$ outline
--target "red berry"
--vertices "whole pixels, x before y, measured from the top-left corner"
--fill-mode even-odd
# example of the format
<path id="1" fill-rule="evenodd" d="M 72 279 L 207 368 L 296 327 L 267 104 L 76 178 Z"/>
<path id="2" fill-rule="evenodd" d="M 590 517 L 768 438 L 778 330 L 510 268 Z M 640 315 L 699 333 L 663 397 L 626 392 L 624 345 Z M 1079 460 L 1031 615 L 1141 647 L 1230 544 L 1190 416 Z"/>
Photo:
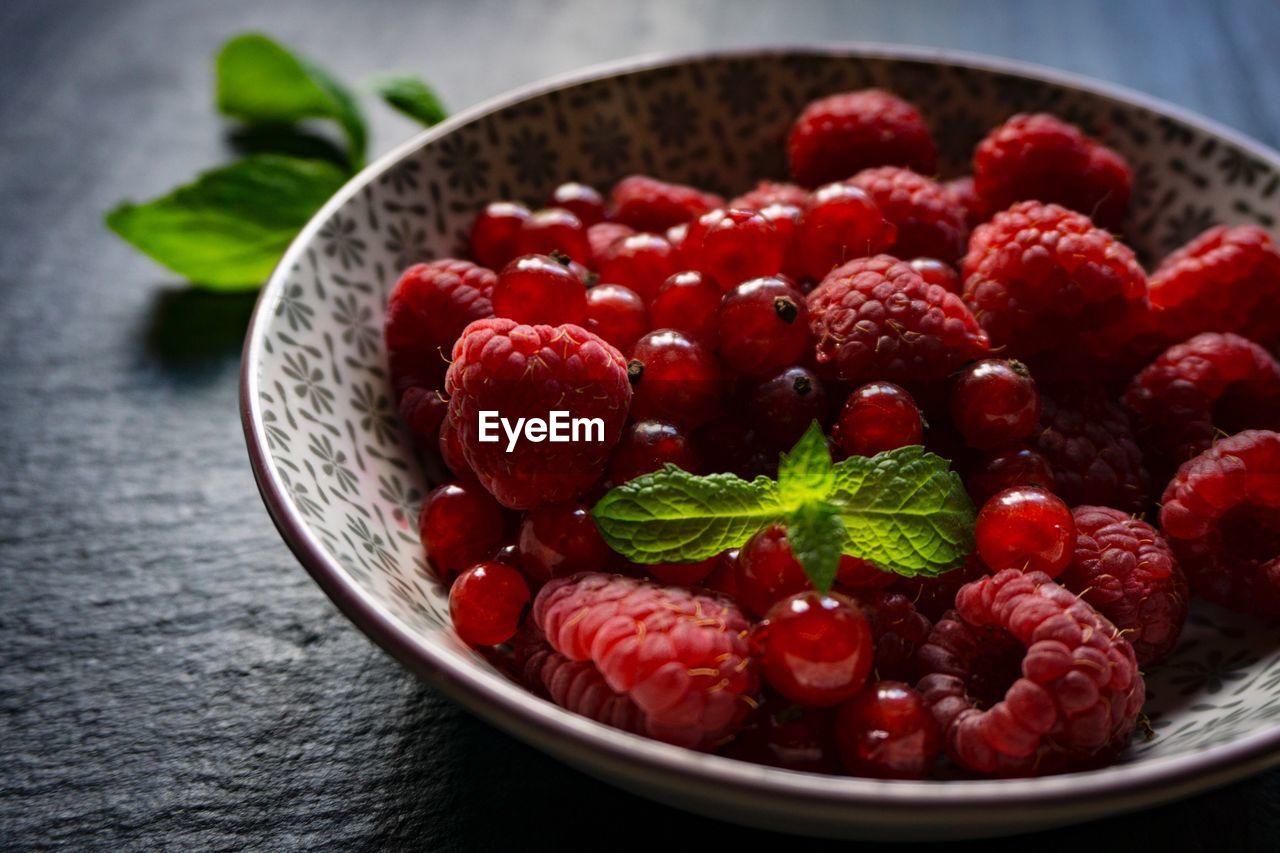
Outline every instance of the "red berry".
<path id="1" fill-rule="evenodd" d="M 981 504 L 997 493 L 1016 486 L 1038 486 L 1054 492 L 1055 482 L 1051 465 L 1043 455 L 1025 446 L 1016 446 L 991 453 L 981 458 L 972 466 L 965 481 L 968 492 L 975 503 Z"/>
<path id="2" fill-rule="evenodd" d="M 614 219 L 640 231 L 659 233 L 675 225 L 689 221 L 712 209 L 723 206 L 723 199 L 716 195 L 683 185 L 666 182 L 642 175 L 633 175 L 622 179 L 612 188 L 611 199 Z"/>
<path id="3" fill-rule="evenodd" d="M 991 213 L 985 204 L 978 196 L 974 187 L 974 180 L 972 176 L 963 176 L 946 182 L 944 186 L 955 200 L 957 204 L 964 212 L 966 223 L 971 229 L 990 218 Z"/>
<path id="4" fill-rule="evenodd" d="M 481 265 L 493 269 L 500 269 L 519 254 L 516 245 L 517 237 L 531 212 L 522 203 L 499 201 L 488 204 L 478 215 L 473 225 L 470 236 L 470 248 L 472 257 Z"/>
<path id="5" fill-rule="evenodd" d="M 748 401 L 747 412 L 752 425 L 762 438 L 779 450 L 790 449 L 800 438 L 812 422 L 826 423 L 829 414 L 827 393 L 821 380 L 806 367 L 794 366 L 786 369 L 753 388 Z"/>
<path id="6" fill-rule="evenodd" d="M 842 590 L 857 603 L 869 620 L 875 644 L 874 672 L 877 679 L 914 681 L 916 674 L 915 654 L 928 639 L 932 626 L 931 621 L 921 613 L 906 595 L 880 588 L 864 588 Z M 887 573 L 879 573 L 893 580 L 897 576 Z"/>
<path id="7" fill-rule="evenodd" d="M 758 182 L 755 188 L 731 200 L 727 206 L 733 208 L 762 211 L 767 207 L 778 204 L 797 207 L 803 209 L 808 203 L 809 191 L 795 184 L 767 181 Z"/>
<path id="8" fill-rule="evenodd" d="M 612 244 L 625 237 L 631 236 L 636 233 L 634 229 L 620 223 L 606 221 L 589 226 L 587 230 L 587 237 L 590 248 L 590 257 L 587 265 L 592 269 L 598 271 L 606 252 Z"/>
<path id="9" fill-rule="evenodd" d="M 868 620 L 859 607 L 844 596 L 807 591 L 790 596 L 774 605 L 752 634 L 753 646 L 758 650 L 763 674 L 768 684 L 789 700 L 807 706 L 824 707 L 838 704 L 858 692 L 865 683 L 873 664 L 874 645 Z"/>
<path id="10" fill-rule="evenodd" d="M 564 323 L 584 325 L 587 318 L 586 290 L 582 281 L 567 265 L 545 255 L 525 255 L 510 262 L 501 272 L 493 292 L 493 308 L 495 316 L 510 319 L 523 324 L 541 324 L 556 325 Z"/>
<path id="11" fill-rule="evenodd" d="M 801 282 L 807 275 L 801 244 L 801 225 L 805 208 L 791 204 L 773 203 L 759 210 L 760 215 L 771 224 L 781 240 L 784 248 L 781 273 L 796 282 Z"/>
<path id="12" fill-rule="evenodd" d="M 672 275 L 662 284 L 650 306 L 650 318 L 654 329 L 674 329 L 706 345 L 715 345 L 718 311 L 723 295 L 718 287 L 697 271 L 684 271 Z"/>
<path id="13" fill-rule="evenodd" d="M 649 573 L 663 584 L 683 586 L 692 586 L 705 580 L 719 564 L 719 556 L 696 562 L 686 563 L 674 563 L 652 564 L 647 566 Z"/>
<path id="14" fill-rule="evenodd" d="M 606 219 L 606 210 L 603 196 L 594 188 L 585 184 L 574 182 L 566 182 L 556 187 L 548 198 L 547 207 L 561 208 L 571 212 L 588 228 Z"/>
<path id="15" fill-rule="evenodd" d="M 1137 514 L 1146 510 L 1149 498 L 1149 486 L 1141 449 L 1138 444 L 1128 414 L 1123 407 L 1109 398 L 1104 390 L 1092 385 L 1054 388 L 1052 394 L 1042 393 L 1040 426 L 1030 445 L 1049 462 L 1052 469 L 1056 493 L 1071 506 L 1086 505 L 1109 506 Z"/>
<path id="16" fill-rule="evenodd" d="M 455 424 L 451 419 L 444 417 L 439 428 L 438 448 L 441 459 L 457 480 L 474 480 L 475 476 L 466 460 Z"/>
<path id="17" fill-rule="evenodd" d="M 929 775 L 941 751 L 942 743 L 941 731 L 931 711 L 917 692 L 905 684 L 893 681 L 879 681 L 867 685 L 861 692 L 840 707 L 836 725 L 837 744 L 845 770 L 856 775 L 893 779 L 922 779 Z"/>
<path id="18" fill-rule="evenodd" d="M 951 192 L 935 181 L 902 167 L 885 166 L 863 170 L 848 181 L 865 191 L 884 215 L 895 227 L 897 232 L 892 251 L 895 256 L 905 259 L 921 257 L 940 258 L 947 261 L 957 261 L 964 252 L 968 234 L 963 209 Z"/>
<path id="19" fill-rule="evenodd" d="M 950 264 L 932 258 L 918 257 L 911 260 L 909 264 L 914 271 L 928 284 L 940 286 L 952 293 L 959 294 L 961 290 L 961 282 L 957 269 Z"/>
<path id="20" fill-rule="evenodd" d="M 616 240 L 599 255 L 597 270 L 603 281 L 623 285 L 635 291 L 647 305 L 651 302 L 666 279 L 676 271 L 674 250 L 664 238 L 654 234 L 638 233 Z"/>
<path id="21" fill-rule="evenodd" d="M 933 174 L 936 166 L 936 150 L 928 128 L 919 112 L 910 104 L 882 90 L 867 89 L 833 95 L 811 102 L 792 125 L 787 142 L 791 175 L 800 184 L 810 186 L 846 178 L 865 168 L 888 165 L 907 166 L 922 174 Z"/>
<path id="22" fill-rule="evenodd" d="M 499 645 L 513 638 L 518 630 L 523 612 L 530 600 L 530 590 L 523 577 L 516 569 L 499 562 L 485 562 L 470 567 L 459 576 L 449 591 L 449 607 L 452 624 L 460 639 L 472 646 L 488 646 Z"/>
<path id="23" fill-rule="evenodd" d="M 736 759 L 798 771 L 833 774 L 839 772 L 834 729 L 835 713 L 831 708 L 806 708 L 769 693 L 761 706 L 752 716 L 749 726 L 736 737 L 728 754 Z"/>
<path id="24" fill-rule="evenodd" d="M 690 225 L 681 249 L 682 261 L 696 268 L 726 292 L 743 281 L 777 274 L 781 269 L 785 247 L 781 237 L 760 213 L 748 210 L 717 209 L 704 214 Z"/>
<path id="25" fill-rule="evenodd" d="M 732 600 L 737 600 L 737 563 L 740 549 L 732 549 L 721 553 L 715 558 L 716 562 L 711 571 L 702 583 L 703 588 L 727 596 Z"/>
<path id="26" fill-rule="evenodd" d="M 763 616 L 778 602 L 788 596 L 812 588 L 801 564 L 794 556 L 783 526 L 774 524 L 754 534 L 740 550 L 736 564 L 736 588 L 738 600 L 750 612 L 757 616 Z"/>
<path id="27" fill-rule="evenodd" d="M 754 377 L 766 376 L 797 362 L 810 346 L 807 309 L 804 296 L 782 278 L 768 277 L 744 282 L 725 295 L 718 312 L 718 350 L 723 363 L 737 372 Z"/>
<path id="28" fill-rule="evenodd" d="M 627 425 L 610 461 L 608 479 L 617 486 L 639 476 L 659 470 L 664 464 L 673 464 L 692 473 L 697 473 L 701 467 L 689 438 L 682 428 L 672 424 L 649 420 L 640 420 Z"/>
<path id="29" fill-rule="evenodd" d="M 420 536 L 430 562 L 442 580 L 448 582 L 466 568 L 488 559 L 502 546 L 505 526 L 502 509 L 477 482 L 453 482 L 438 487 L 429 493 L 423 503 L 419 520 Z"/>
<path id="30" fill-rule="evenodd" d="M 566 577 L 580 572 L 604 570 L 614 557 L 614 553 L 603 540 L 588 507 L 579 503 L 562 503 L 539 507 L 526 514 L 520 525 L 517 540 L 521 566 L 535 579 L 544 582 L 553 577 Z"/>
<path id="31" fill-rule="evenodd" d="M 887 382 L 873 382 L 856 389 L 848 398 L 832 430 L 832 440 L 846 455 L 873 456 L 881 452 L 911 445 L 921 444 L 923 439 L 923 422 L 913 397 L 900 386 Z"/>
<path id="32" fill-rule="evenodd" d="M 586 328 L 612 344 L 625 355 L 630 353 L 636 341 L 649 330 L 649 321 L 643 300 L 632 290 L 621 285 L 601 284 L 589 289 L 586 294 L 587 308 Z"/>
<path id="33" fill-rule="evenodd" d="M 834 268 L 852 259 L 874 255 L 889 249 L 896 237 L 896 230 L 865 191 L 848 183 L 832 183 L 814 192 L 809 206 L 800 220 L 798 240 L 799 253 L 807 276 L 820 281 Z"/>
<path id="34" fill-rule="evenodd" d="M 899 576 L 893 573 L 881 570 L 873 562 L 843 554 L 839 561 L 835 584 L 847 591 L 866 589 L 882 589 L 894 583 Z"/>
<path id="35" fill-rule="evenodd" d="M 532 213 L 523 224 L 516 238 L 516 248 L 519 255 L 560 253 L 579 263 L 590 260 L 590 248 L 583 223 L 570 211 L 559 208 L 547 208 Z"/>
<path id="36" fill-rule="evenodd" d="M 701 345 L 677 331 L 665 329 L 646 334 L 636 343 L 628 370 L 634 389 L 631 412 L 632 418 L 658 420 L 693 427 L 714 418 L 719 406 L 721 377 L 715 358 Z"/>
<path id="37" fill-rule="evenodd" d="M 1016 360 L 985 359 L 966 366 L 955 379 L 951 391 L 951 411 L 953 424 L 970 448 L 991 449 L 1016 442 L 1028 437 L 1036 430 L 1040 415 L 1040 398 L 1035 382 L 1024 365 Z"/>
<path id="38" fill-rule="evenodd" d="M 1042 572 L 1052 577 L 1058 575 L 1071 561 L 1075 541 L 1075 527 L 1071 512 L 1063 501 L 1048 491 L 1037 487 L 1015 487 L 996 494 L 984 504 L 976 519 L 975 534 L 978 554 L 993 573 L 1013 568 L 1025 572 Z"/>

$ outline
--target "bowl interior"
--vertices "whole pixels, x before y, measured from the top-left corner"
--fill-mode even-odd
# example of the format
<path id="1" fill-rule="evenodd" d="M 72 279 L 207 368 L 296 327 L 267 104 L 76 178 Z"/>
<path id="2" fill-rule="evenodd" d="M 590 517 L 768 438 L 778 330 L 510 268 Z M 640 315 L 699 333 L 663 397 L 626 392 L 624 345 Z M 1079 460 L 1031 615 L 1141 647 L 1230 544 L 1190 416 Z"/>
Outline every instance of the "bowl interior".
<path id="1" fill-rule="evenodd" d="M 250 352 L 254 409 L 270 472 L 296 517 L 325 552 L 384 612 L 442 655 L 492 672 L 491 664 L 455 640 L 448 624 L 446 593 L 427 570 L 416 529 L 417 509 L 432 479 L 397 419 L 387 376 L 380 328 L 388 292 L 401 268 L 420 260 L 464 254 L 469 223 L 477 209 L 492 199 L 542 200 L 556 183 L 573 178 L 604 188 L 626 173 L 642 172 L 735 194 L 764 177 L 784 176 L 783 140 L 791 119 L 808 100 L 831 92 L 873 86 L 890 89 L 918 105 L 936 132 L 944 177 L 963 174 L 974 145 L 988 129 L 1017 111 L 1049 110 L 1081 126 L 1127 156 L 1137 169 L 1129 242 L 1150 262 L 1214 223 L 1255 223 L 1272 228 L 1280 214 L 1280 173 L 1266 154 L 1196 122 L 1073 85 L 941 60 L 818 52 L 744 54 L 641 68 L 541 90 L 433 132 L 358 179 L 298 243 L 266 291 Z M 1151 738 L 1138 737 L 1123 761 L 1140 762 L 1197 752 L 1270 729 L 1280 720 L 1280 670 L 1276 628 L 1197 605 L 1177 654 L 1149 676 Z"/>

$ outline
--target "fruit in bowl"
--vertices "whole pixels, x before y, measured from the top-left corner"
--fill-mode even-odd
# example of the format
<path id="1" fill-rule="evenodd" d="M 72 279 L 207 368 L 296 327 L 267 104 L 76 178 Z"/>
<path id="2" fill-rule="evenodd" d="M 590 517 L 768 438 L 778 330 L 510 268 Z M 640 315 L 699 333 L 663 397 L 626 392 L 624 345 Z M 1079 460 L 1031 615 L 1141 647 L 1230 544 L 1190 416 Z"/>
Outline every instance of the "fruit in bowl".
<path id="1" fill-rule="evenodd" d="M 1273 648 L 1265 623 L 1190 603 L 1195 597 L 1266 615 L 1275 524 L 1270 377 L 1275 339 L 1262 311 L 1230 312 L 1208 293 L 1259 306 L 1276 297 L 1275 248 L 1263 230 L 1241 223 L 1168 241 L 1146 185 L 1163 162 L 1070 105 L 1110 103 L 1098 93 L 1071 94 L 1046 115 L 1036 86 L 1014 74 L 893 59 L 842 61 L 805 55 L 741 59 L 779 82 L 827 67 L 808 104 L 781 86 L 760 129 L 734 125 L 751 156 L 699 174 L 691 161 L 590 160 L 614 117 L 606 91 L 590 128 L 566 119 L 565 144 L 537 170 L 481 172 L 499 120 L 510 123 L 513 152 L 546 115 L 513 104 L 472 117 L 379 173 L 378 198 L 347 195 L 326 214 L 409 235 L 416 217 L 440 216 L 425 259 L 390 237 L 355 277 L 335 268 L 343 253 L 294 254 L 286 279 L 324 278 L 329 299 L 387 300 L 389 378 L 355 331 L 330 339 L 282 299 L 270 341 L 280 366 L 255 377 L 260 437 L 280 441 L 270 478 L 294 493 L 285 534 L 306 540 L 304 559 L 358 622 L 419 671 L 438 672 L 471 707 L 609 778 L 629 778 L 609 756 L 640 762 L 673 789 L 694 791 L 695 805 L 751 802 L 769 817 L 735 816 L 796 827 L 786 810 L 836 791 L 822 831 L 860 833 L 900 822 L 874 813 L 887 804 L 938 805 L 936 825 L 960 817 L 981 833 L 1018 824 L 966 809 L 1025 797 L 1046 808 L 1068 778 L 1102 811 L 1135 801 L 1136 780 L 1158 778 L 1162 756 L 1191 760 L 1212 741 L 1177 701 L 1194 651 L 1177 637 L 1221 625 L 1249 668 Z M 943 120 L 944 98 L 909 83 L 920 68 L 1018 92 L 1019 116 L 1002 101 L 969 107 L 968 124 Z M 689 139 L 656 119 L 640 150 L 684 151 Z M 906 139 L 902 160 L 867 142 L 881 117 Z M 336 386 L 359 414 L 328 429 L 322 410 Z M 738 771 L 743 760 L 825 774 L 821 789 L 767 767 Z M 343 373 L 395 390 L 384 403 L 344 386 Z M 875 93 L 847 75 L 855 67 L 882 67 Z M 418 460 L 432 473 L 418 538 L 412 521 L 424 494 Z M 789 177 L 769 167 L 787 150 L 805 163 Z M 740 66 L 719 58 L 692 63 L 698 74 Z M 860 777 L 933 780 L 863 788 Z M 627 73 L 660 82 L 683 65 Z M 307 514 L 314 537 L 297 537 L 295 514 Z M 1142 265 L 1191 240 L 1148 275 Z M 1004 787 L 998 776 L 1046 776 Z"/>

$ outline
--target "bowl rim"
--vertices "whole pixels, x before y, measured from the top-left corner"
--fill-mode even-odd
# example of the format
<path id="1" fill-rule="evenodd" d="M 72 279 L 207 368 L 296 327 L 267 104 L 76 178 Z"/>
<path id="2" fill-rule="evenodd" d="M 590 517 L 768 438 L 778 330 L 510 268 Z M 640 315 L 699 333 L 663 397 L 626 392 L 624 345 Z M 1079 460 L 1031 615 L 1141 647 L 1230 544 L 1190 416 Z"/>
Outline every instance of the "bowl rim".
<path id="1" fill-rule="evenodd" d="M 712 786 L 733 793 L 815 805 L 874 806 L 882 808 L 1046 806 L 1138 795 L 1147 803 L 1168 800 L 1248 775 L 1280 762 L 1280 725 L 1193 753 L 1163 757 L 1091 771 L 1027 779 L 889 781 L 789 771 L 691 751 L 603 725 L 543 700 L 499 674 L 442 651 L 396 618 L 350 576 L 311 533 L 269 460 L 259 394 L 258 367 L 274 307 L 288 274 L 326 221 L 368 184 L 422 146 L 492 112 L 559 89 L 614 76 L 699 61 L 744 59 L 789 55 L 919 61 L 1015 75 L 1104 97 L 1177 119 L 1223 139 L 1280 170 L 1280 153 L 1213 120 L 1127 87 L 1018 60 L 940 49 L 858 42 L 778 45 L 650 54 L 588 66 L 516 88 L 476 104 L 415 135 L 364 167 L 333 195 L 293 239 L 259 295 L 244 343 L 239 400 L 242 425 L 255 481 L 273 522 L 298 560 L 343 613 L 371 639 L 410 670 L 429 681 L 461 705 L 499 727 L 561 757 L 573 755 L 596 767 L 626 765 L 666 784 Z"/>

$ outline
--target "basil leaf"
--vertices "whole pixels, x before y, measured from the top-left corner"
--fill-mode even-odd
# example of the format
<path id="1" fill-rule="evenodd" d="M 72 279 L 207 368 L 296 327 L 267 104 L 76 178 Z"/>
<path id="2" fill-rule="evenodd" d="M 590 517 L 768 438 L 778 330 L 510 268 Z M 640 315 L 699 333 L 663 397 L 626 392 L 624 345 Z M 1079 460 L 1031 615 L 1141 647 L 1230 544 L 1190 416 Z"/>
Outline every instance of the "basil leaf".
<path id="1" fill-rule="evenodd" d="M 444 120 L 447 116 L 447 112 L 435 91 L 416 76 L 408 74 L 390 74 L 377 79 L 374 84 L 377 92 L 392 107 L 426 127 L 430 127 Z"/>
<path id="2" fill-rule="evenodd" d="M 787 539 L 794 555 L 800 563 L 813 586 L 821 592 L 829 591 L 837 575 L 845 534 L 844 523 L 838 509 L 833 505 L 824 501 L 808 502 L 791 514 L 787 522 Z"/>

